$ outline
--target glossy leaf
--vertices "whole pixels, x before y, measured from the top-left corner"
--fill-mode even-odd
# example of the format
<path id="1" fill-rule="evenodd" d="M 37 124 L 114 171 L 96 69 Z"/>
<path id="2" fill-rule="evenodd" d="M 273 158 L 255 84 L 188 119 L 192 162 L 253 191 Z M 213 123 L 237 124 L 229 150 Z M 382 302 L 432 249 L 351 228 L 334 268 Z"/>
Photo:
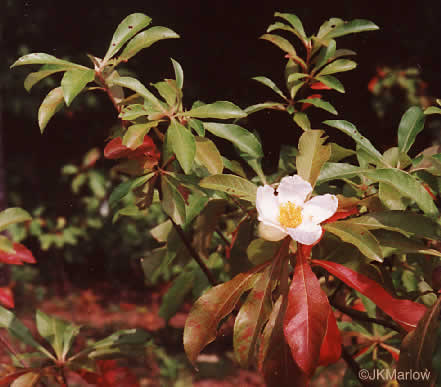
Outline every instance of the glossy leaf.
<path id="1" fill-rule="evenodd" d="M 260 38 L 268 41 L 274 44 L 284 51 L 288 54 L 297 57 L 297 53 L 296 53 L 295 49 L 290 42 L 286 39 L 277 35 L 271 34 L 265 34 L 260 37 Z"/>
<path id="2" fill-rule="evenodd" d="M 119 60 L 128 60 L 137 54 L 141 50 L 149 47 L 156 42 L 164 39 L 179 38 L 180 36 L 170 29 L 165 27 L 159 26 L 154 26 L 145 31 L 141 32 L 131 39 L 124 49 L 122 53 L 119 58 Z"/>
<path id="3" fill-rule="evenodd" d="M 320 98 L 308 98 L 306 99 L 302 99 L 297 101 L 297 102 L 310 104 L 318 108 L 320 108 L 329 112 L 335 115 L 339 114 L 338 113 L 334 107 L 328 102 L 323 100 Z"/>
<path id="4" fill-rule="evenodd" d="M 30 214 L 26 211 L 18 207 L 14 207 L 6 209 L 0 212 L 0 231 L 4 230 L 8 227 L 13 224 L 20 223 L 26 221 L 32 220 Z"/>
<path id="5" fill-rule="evenodd" d="M 12 251 L 9 249 L 4 250 L 0 250 L 0 263 L 20 265 L 24 263 L 37 263 L 33 256 L 32 252 L 23 245 L 18 243 L 12 243 Z M 10 247 L 5 245 L 3 239 L 1 248 Z"/>
<path id="6" fill-rule="evenodd" d="M 293 118 L 294 122 L 298 125 L 305 131 L 311 130 L 311 124 L 309 119 L 305 112 L 296 112 L 293 116 Z"/>
<path id="7" fill-rule="evenodd" d="M 215 144 L 210 140 L 204 137 L 195 137 L 196 145 L 196 151 L 195 160 L 199 163 L 206 167 L 208 171 L 212 174 L 221 174 L 223 170 L 223 163 L 221 155 Z"/>
<path id="8" fill-rule="evenodd" d="M 324 65 L 325 65 L 331 58 L 332 60 L 336 50 L 336 43 L 334 39 L 331 39 L 328 43 L 328 44 L 321 48 L 317 58 L 317 61 L 315 65 L 315 69 L 318 69 Z"/>
<path id="9" fill-rule="evenodd" d="M 24 82 L 24 87 L 29 93 L 33 86 L 40 81 L 53 74 L 58 72 L 65 71 L 72 68 L 68 66 L 56 65 L 46 65 L 39 71 L 28 74 Z"/>
<path id="10" fill-rule="evenodd" d="M 345 93 L 345 90 L 343 85 L 336 77 L 329 75 L 323 75 L 321 76 L 317 76 L 315 79 L 320 82 L 321 82 L 325 85 L 341 93 Z"/>
<path id="11" fill-rule="evenodd" d="M 384 164 L 383 158 L 380 152 L 378 152 L 368 139 L 361 135 L 353 124 L 347 121 L 343 120 L 327 120 L 322 123 L 340 130 L 349 136 L 352 137 L 359 147 L 369 154 L 372 158 L 376 160 L 382 164 Z"/>
<path id="12" fill-rule="evenodd" d="M 88 68 L 71 62 L 59 59 L 51 55 L 44 53 L 31 53 L 21 57 L 11 65 L 11 68 L 22 65 L 37 64 L 45 65 L 47 64 L 54 65 L 58 65 L 66 67 L 71 68 L 87 69 Z"/>
<path id="13" fill-rule="evenodd" d="M 426 215 L 433 216 L 437 216 L 439 213 L 433 199 L 423 186 L 422 183 L 413 176 L 399 169 L 386 168 L 384 169 L 378 169 L 364 173 L 365 176 L 375 181 L 387 183 L 392 186 L 403 195 L 415 201 L 416 204 L 423 210 Z"/>
<path id="14" fill-rule="evenodd" d="M 354 20 L 340 24 L 333 29 L 327 34 L 326 33 L 326 38 L 334 38 L 342 36 L 353 33 L 358 33 L 360 32 L 377 30 L 380 28 L 372 22 L 368 20 L 362 19 L 354 19 Z"/>
<path id="15" fill-rule="evenodd" d="M 179 163 L 186 174 L 190 173 L 194 160 L 196 153 L 196 147 L 195 138 L 189 129 L 188 129 L 175 120 L 174 119 L 170 121 L 170 125 L 167 131 L 168 139 L 170 142 L 173 150 Z"/>
<path id="16" fill-rule="evenodd" d="M 327 326 L 329 305 L 327 297 L 321 288 L 318 279 L 312 271 L 306 257 L 299 248 L 297 255 L 297 260 L 291 284 L 289 289 L 287 309 L 284 320 L 284 336 L 290 348 L 294 360 L 300 368 L 306 375 L 311 376 L 318 365 L 319 361 L 320 351 L 326 332 Z"/>
<path id="17" fill-rule="evenodd" d="M 179 91 L 174 80 L 164 80 L 166 81 L 159 82 L 152 84 L 157 90 L 161 96 L 166 102 L 168 106 L 173 107 L 176 105 L 179 100 L 179 95 L 178 97 Z"/>
<path id="18" fill-rule="evenodd" d="M 262 158 L 263 154 L 262 145 L 254 134 L 243 128 L 237 125 L 232 124 L 214 123 L 204 123 L 204 128 L 216 136 L 228 140 L 234 144 L 240 150 L 254 158 Z"/>
<path id="19" fill-rule="evenodd" d="M 326 333 L 321 346 L 320 351 L 319 365 L 324 366 L 335 363 L 340 359 L 341 355 L 341 345 L 342 343 L 340 331 L 337 324 L 333 311 L 329 304 L 328 312 L 327 325 Z"/>
<path id="20" fill-rule="evenodd" d="M 73 100 L 84 88 L 88 83 L 94 80 L 95 74 L 94 70 L 91 69 L 87 70 L 83 70 L 73 69 L 75 70 L 66 71 L 62 79 L 61 83 L 61 87 L 63 92 L 64 100 L 67 106 L 70 106 Z"/>
<path id="21" fill-rule="evenodd" d="M 39 109 L 38 114 L 38 123 L 42 134 L 47 124 L 54 114 L 61 109 L 64 103 L 64 99 L 63 92 L 61 87 L 58 87 L 51 90 L 44 99 Z"/>
<path id="22" fill-rule="evenodd" d="M 299 153 L 296 158 L 297 173 L 300 176 L 314 187 L 323 164 L 328 160 L 331 155 L 331 149 L 330 145 L 323 145 L 327 137 L 321 137 L 324 135 L 324 131 L 320 130 L 308 130 L 303 133 L 299 140 Z"/>
<path id="23" fill-rule="evenodd" d="M 161 181 L 161 189 L 162 193 L 161 204 L 164 211 L 173 219 L 176 224 L 181 225 L 185 223 L 186 219 L 185 203 L 184 199 L 175 185 L 166 176 L 162 176 Z"/>
<path id="24" fill-rule="evenodd" d="M 398 147 L 401 152 L 407 153 L 413 144 L 415 140 L 417 135 L 424 129 L 424 125 L 425 117 L 423 112 L 421 108 L 416 106 L 412 106 L 404 114 L 401 119 L 398 129 Z"/>
<path id="25" fill-rule="evenodd" d="M 218 101 L 211 104 L 207 104 L 194 108 L 189 111 L 185 112 L 184 115 L 196 118 L 205 118 L 228 119 L 232 118 L 235 119 L 244 118 L 247 114 L 241 109 L 233 103 L 226 101 Z"/>
<path id="26" fill-rule="evenodd" d="M 302 40 L 306 40 L 307 37 L 303 27 L 302 23 L 298 17 L 296 15 L 287 13 L 281 13 L 277 12 L 273 15 L 276 17 L 280 17 L 289 22 L 297 33 L 297 34 Z"/>
<path id="27" fill-rule="evenodd" d="M 439 324 L 439 318 L 441 310 L 441 298 L 440 296 L 432 308 L 428 309 L 417 325 L 416 329 L 408 333 L 401 343 L 399 361 L 398 359 L 397 371 L 404 373 L 409 370 L 413 372 L 420 371 L 422 375 L 424 371 L 426 375 L 434 375 L 432 364 L 433 355 L 436 347 L 437 340 L 435 339 L 437 335 Z M 416 385 L 405 380 L 399 383 L 405 387 Z M 430 384 L 427 378 L 427 385 Z"/>
<path id="28" fill-rule="evenodd" d="M 347 224 L 346 221 L 340 221 L 332 223 L 324 225 L 324 229 L 339 237 L 343 241 L 354 245 L 367 257 L 372 260 L 382 262 L 383 260 L 382 252 L 378 241 L 371 232 L 362 226 L 353 224 Z"/>
<path id="29" fill-rule="evenodd" d="M 145 87 L 141 82 L 134 78 L 130 77 L 120 77 L 113 80 L 111 84 L 116 85 L 130 89 L 137 93 L 151 103 L 157 107 L 162 111 L 164 110 L 156 97 L 149 91 Z"/>
<path id="30" fill-rule="evenodd" d="M 37 309 L 36 316 L 36 324 L 39 334 L 49 342 L 54 350 L 58 360 L 64 360 L 71 347 L 74 338 L 79 333 L 80 327 L 74 325 L 70 323 L 48 315 Z"/>
<path id="31" fill-rule="evenodd" d="M 127 147 L 133 150 L 137 149 L 137 148 L 143 144 L 145 136 L 150 130 L 150 129 L 159 125 L 160 121 L 151 121 L 144 124 L 137 124 L 129 126 L 127 130 L 122 139 L 122 144 Z"/>
<path id="32" fill-rule="evenodd" d="M 361 293 L 371 300 L 381 309 L 405 329 L 409 331 L 415 328 L 418 322 L 424 314 L 426 309 L 423 305 L 407 300 L 394 298 L 380 285 L 366 276 L 360 273 L 354 271 L 345 266 L 330 261 L 312 260 L 312 264 L 320 266 L 327 270 L 331 274 L 338 278 L 347 285 Z"/>
<path id="33" fill-rule="evenodd" d="M 270 109 L 274 110 L 285 111 L 286 110 L 285 106 L 281 103 L 273 102 L 264 102 L 266 103 L 262 103 L 249 106 L 245 109 L 244 110 L 248 115 L 266 109 Z"/>
<path id="34" fill-rule="evenodd" d="M 150 24 L 151 18 L 141 13 L 135 13 L 126 17 L 118 26 L 113 35 L 111 42 L 103 60 L 105 63 L 116 54 L 127 41 L 144 28 Z"/>
<path id="35" fill-rule="evenodd" d="M 220 174 L 216 175 L 209 176 L 203 179 L 199 183 L 201 187 L 221 191 L 248 201 L 255 204 L 257 191 L 257 186 L 246 179 L 242 178 L 238 176 L 227 174 Z"/>
<path id="36" fill-rule="evenodd" d="M 437 107 L 433 106 L 431 106 L 424 110 L 424 115 L 439 114 L 441 114 L 441 109 Z"/>
<path id="37" fill-rule="evenodd" d="M 183 70 L 181 66 L 177 61 L 172 58 L 170 58 L 172 62 L 175 74 L 175 78 L 177 87 L 180 89 L 184 88 L 183 87 L 184 81 L 184 74 Z"/>
<path id="38" fill-rule="evenodd" d="M 281 97 L 286 100 L 287 100 L 286 96 L 284 94 L 277 86 L 272 80 L 264 76 L 256 76 L 258 77 L 253 77 L 252 79 L 268 87 Z"/>
<path id="39" fill-rule="evenodd" d="M 186 320 L 184 331 L 184 349 L 191 363 L 195 366 L 197 357 L 206 345 L 215 340 L 217 333 L 217 328 L 222 319 L 232 312 L 243 293 L 253 285 L 255 273 L 252 271 L 247 273 L 240 273 L 231 280 L 208 290 L 195 302 L 191 311 Z"/>
<path id="40" fill-rule="evenodd" d="M 357 66 L 357 63 L 351 60 L 345 59 L 337 59 L 326 66 L 316 75 L 319 76 L 323 76 L 352 70 L 353 69 Z"/>

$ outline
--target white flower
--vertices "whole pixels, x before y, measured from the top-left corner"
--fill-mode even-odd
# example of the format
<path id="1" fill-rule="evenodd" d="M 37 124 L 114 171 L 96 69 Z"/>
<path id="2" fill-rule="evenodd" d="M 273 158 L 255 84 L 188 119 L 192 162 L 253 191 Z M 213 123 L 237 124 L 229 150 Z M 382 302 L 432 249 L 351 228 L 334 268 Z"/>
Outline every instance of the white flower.
<path id="1" fill-rule="evenodd" d="M 322 229 L 320 223 L 331 217 L 336 212 L 338 205 L 338 200 L 335 195 L 327 194 L 313 197 L 312 199 L 305 201 L 313 190 L 310 184 L 298 175 L 293 176 L 287 176 L 282 179 L 276 191 L 272 186 L 267 185 L 257 188 L 256 207 L 258 212 L 259 228 L 259 233 L 262 238 L 273 241 L 278 241 L 288 235 L 297 242 L 307 245 L 311 245 L 318 241 L 322 234 Z"/>

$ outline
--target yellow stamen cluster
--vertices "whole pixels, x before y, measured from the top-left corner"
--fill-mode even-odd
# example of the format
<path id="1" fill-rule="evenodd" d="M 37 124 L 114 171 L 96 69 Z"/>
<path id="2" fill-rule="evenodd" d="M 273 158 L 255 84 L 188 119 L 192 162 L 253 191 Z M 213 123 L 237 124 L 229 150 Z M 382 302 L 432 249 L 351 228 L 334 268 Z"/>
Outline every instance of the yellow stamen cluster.
<path id="1" fill-rule="evenodd" d="M 288 228 L 295 228 L 299 226 L 302 222 L 302 208 L 299 206 L 297 206 L 293 203 L 288 201 L 287 203 L 282 204 L 279 208 L 279 222 L 283 227 Z"/>

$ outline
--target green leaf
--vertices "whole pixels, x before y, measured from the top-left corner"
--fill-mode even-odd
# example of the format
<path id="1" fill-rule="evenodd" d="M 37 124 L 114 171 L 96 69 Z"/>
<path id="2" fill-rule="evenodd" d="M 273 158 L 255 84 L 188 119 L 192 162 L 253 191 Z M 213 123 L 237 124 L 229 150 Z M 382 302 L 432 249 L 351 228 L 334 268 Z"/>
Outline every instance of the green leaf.
<path id="1" fill-rule="evenodd" d="M 424 115 L 437 114 L 441 114 L 441 109 L 437 107 L 433 106 L 431 106 L 424 110 Z"/>
<path id="2" fill-rule="evenodd" d="M 353 138 L 356 143 L 374 159 L 384 165 L 383 157 L 379 151 L 375 149 L 375 148 L 368 139 L 361 135 L 353 124 L 347 121 L 343 120 L 327 120 L 322 123 L 340 130 L 349 136 Z"/>
<path id="3" fill-rule="evenodd" d="M 33 86 L 40 81 L 45 78 L 55 73 L 67 70 L 71 68 L 69 66 L 53 65 L 46 65 L 48 66 L 43 66 L 41 70 L 36 72 L 33 72 L 27 75 L 24 82 L 24 88 L 29 92 L 30 92 Z"/>
<path id="4" fill-rule="evenodd" d="M 425 117 L 423 112 L 420 107 L 415 106 L 409 108 L 404 114 L 401 119 L 398 130 L 398 147 L 401 152 L 407 153 L 413 144 L 417 135 L 424 129 L 424 125 Z"/>
<path id="5" fill-rule="evenodd" d="M 48 315 L 37 309 L 36 316 L 36 324 L 39 334 L 49 342 L 54 350 L 58 359 L 64 361 L 66 356 L 70 349 L 74 338 L 80 332 L 80 327 L 70 323 Z"/>
<path id="6" fill-rule="evenodd" d="M 328 44 L 321 48 L 321 49 L 317 58 L 317 61 L 314 68 L 318 69 L 324 65 L 334 56 L 336 49 L 336 43 L 334 39 L 331 39 Z"/>
<path id="7" fill-rule="evenodd" d="M 256 76 L 258 77 L 253 77 L 252 79 L 268 87 L 284 99 L 287 100 L 287 98 L 283 93 L 272 80 L 264 76 Z"/>
<path id="8" fill-rule="evenodd" d="M 118 202 L 126 196 L 131 190 L 136 188 L 140 186 L 149 180 L 154 174 L 154 172 L 139 177 L 135 179 L 123 182 L 116 187 L 114 189 L 110 195 L 109 200 L 109 206 L 112 207 Z"/>
<path id="9" fill-rule="evenodd" d="M 430 195 L 425 189 L 420 181 L 419 181 L 413 176 L 399 169 L 386 168 L 384 169 L 380 169 L 364 172 L 365 176 L 372 180 L 389 184 L 392 186 L 403 195 L 415 201 L 415 202 L 424 212 L 426 214 L 430 216 L 437 216 L 439 212 Z"/>
<path id="10" fill-rule="evenodd" d="M 61 86 L 63 93 L 64 99 L 67 106 L 69 107 L 73 100 L 84 88 L 88 83 L 94 80 L 95 74 L 94 70 L 90 69 L 86 70 L 73 69 L 75 70 L 66 71 L 63 77 L 61 82 Z"/>
<path id="11" fill-rule="evenodd" d="M 324 39 L 326 35 L 330 33 L 332 30 L 338 26 L 343 24 L 344 22 L 342 19 L 338 18 L 332 18 L 320 25 L 319 31 L 317 35 L 317 38 L 322 39 Z"/>
<path id="12" fill-rule="evenodd" d="M 380 28 L 372 22 L 368 20 L 362 19 L 354 19 L 354 20 L 340 24 L 324 36 L 327 38 L 334 38 L 342 36 L 353 33 L 358 33 L 360 32 L 377 30 Z"/>
<path id="13" fill-rule="evenodd" d="M 297 112 L 293 115 L 293 119 L 296 124 L 302 129 L 305 131 L 311 130 L 311 124 L 309 119 L 305 112 Z"/>
<path id="14" fill-rule="evenodd" d="M 127 121 L 131 121 L 135 120 L 140 117 L 144 116 L 148 116 L 152 112 L 151 109 L 146 108 L 146 106 L 142 104 L 132 104 L 123 108 L 118 117 L 122 119 Z"/>
<path id="15" fill-rule="evenodd" d="M 189 293 L 193 287 L 194 277 L 194 271 L 189 271 L 188 269 L 181 272 L 178 276 L 173 282 L 171 286 L 164 296 L 162 300 L 161 306 L 159 310 L 159 316 L 163 318 L 167 321 L 177 313 L 179 309 L 182 305 L 186 297 Z"/>
<path id="16" fill-rule="evenodd" d="M 215 340 L 219 323 L 225 317 L 230 314 L 244 292 L 252 286 L 255 273 L 253 272 L 239 274 L 229 281 L 208 290 L 196 301 L 186 321 L 184 331 L 184 348 L 188 358 L 193 365 L 195 365 L 197 357 L 204 347 L 211 342 Z"/>
<path id="17" fill-rule="evenodd" d="M 336 110 L 329 102 L 325 101 L 320 98 L 310 98 L 306 99 L 303 99 L 296 102 L 301 102 L 310 104 L 318 108 L 320 108 L 329 112 L 335 115 L 339 114 Z"/>
<path id="18" fill-rule="evenodd" d="M 317 75 L 317 76 L 321 76 L 342 72 L 349 71 L 353 69 L 357 66 L 357 63 L 351 60 L 345 59 L 338 59 L 323 68 Z"/>
<path id="19" fill-rule="evenodd" d="M 178 100 L 178 90 L 174 80 L 167 80 L 165 81 L 159 82 L 152 84 L 158 91 L 161 96 L 166 102 L 171 107 L 175 106 Z"/>
<path id="20" fill-rule="evenodd" d="M 204 123 L 204 128 L 216 136 L 230 141 L 236 146 L 243 152 L 249 155 L 254 158 L 263 158 L 263 153 L 262 146 L 256 136 L 247 130 L 237 125 L 232 124 L 214 123 Z"/>
<path id="21" fill-rule="evenodd" d="M 345 221 L 338 221 L 333 223 L 325 224 L 324 229 L 339 237 L 343 241 L 354 245 L 369 259 L 381 262 L 383 261 L 383 257 L 379 242 L 372 233 L 362 226 L 348 223 Z"/>
<path id="22" fill-rule="evenodd" d="M 175 74 L 175 78 L 177 87 L 180 89 L 184 88 L 183 87 L 184 81 L 184 74 L 183 70 L 181 66 L 177 61 L 172 58 L 170 58 L 172 62 Z"/>
<path id="23" fill-rule="evenodd" d="M 10 66 L 12 68 L 17 66 L 33 64 L 40 64 L 44 65 L 48 64 L 53 65 L 59 65 L 64 67 L 82 69 L 87 69 L 87 67 L 56 58 L 56 57 L 49 55 L 45 53 L 32 53 L 21 57 Z"/>
<path id="24" fill-rule="evenodd" d="M 11 312 L 4 307 L 0 306 L 0 328 L 6 328 L 10 334 L 20 340 L 24 343 L 35 348 L 44 354 L 51 359 L 55 360 L 54 356 L 43 347 L 37 342 L 35 340 L 30 332 L 26 326 Z"/>
<path id="25" fill-rule="evenodd" d="M 246 112 L 245 112 L 233 103 L 226 101 L 217 101 L 217 102 L 210 104 L 203 105 L 192 109 L 184 113 L 184 115 L 196 118 L 205 118 L 228 119 L 232 118 L 237 119 L 243 118 L 247 116 Z"/>
<path id="26" fill-rule="evenodd" d="M 331 147 L 331 156 L 329 160 L 332 162 L 338 162 L 341 160 L 356 154 L 357 153 L 353 150 L 342 147 L 339 145 L 335 143 L 330 143 Z"/>
<path id="27" fill-rule="evenodd" d="M 190 173 L 194 160 L 196 153 L 196 148 L 195 139 L 191 131 L 173 119 L 167 131 L 168 136 L 177 159 L 186 174 Z"/>
<path id="28" fill-rule="evenodd" d="M 149 47 L 156 42 L 164 39 L 179 38 L 180 36 L 170 29 L 165 27 L 157 26 L 151 28 L 136 35 L 127 45 L 123 51 L 119 59 L 124 61 L 128 60 L 137 54 L 141 50 Z"/>
<path id="29" fill-rule="evenodd" d="M 272 242 L 259 238 L 252 241 L 248 246 L 247 250 L 247 254 L 249 261 L 253 263 L 254 265 L 258 265 L 263 263 L 273 258 L 276 252 L 280 247 L 280 242 Z"/>
<path id="30" fill-rule="evenodd" d="M 248 115 L 266 109 L 270 109 L 274 110 L 285 111 L 286 107 L 281 103 L 273 102 L 264 102 L 266 103 L 262 103 L 249 106 L 245 109 L 244 110 Z"/>
<path id="31" fill-rule="evenodd" d="M 126 42 L 130 39 L 141 30 L 150 24 L 151 18 L 141 13 L 135 13 L 128 16 L 120 23 L 115 31 L 108 49 L 103 60 L 105 63 L 116 54 Z"/>
<path id="32" fill-rule="evenodd" d="M 341 93 L 345 93 L 345 90 L 343 85 L 337 78 L 330 75 L 326 75 L 322 76 L 319 76 L 315 77 L 316 80 L 323 83 L 325 85 Z"/>
<path id="33" fill-rule="evenodd" d="M 282 13 L 277 12 L 273 15 L 276 17 L 280 17 L 289 22 L 297 33 L 297 34 L 302 40 L 306 40 L 307 38 L 302 23 L 299 18 L 295 15 L 294 14 Z"/>
<path id="34" fill-rule="evenodd" d="M 254 204 L 256 199 L 257 189 L 256 185 L 245 179 L 234 175 L 226 174 L 220 174 L 209 176 L 201 180 L 200 185 L 201 187 L 221 191 L 248 201 Z"/>
<path id="35" fill-rule="evenodd" d="M 294 57 L 297 57 L 297 53 L 296 53 L 295 49 L 290 42 L 286 39 L 277 35 L 271 34 L 265 34 L 261 36 L 260 35 L 260 39 L 263 39 L 268 41 L 274 44 L 284 51 L 290 55 Z"/>
<path id="36" fill-rule="evenodd" d="M 173 182 L 168 178 L 166 176 L 162 176 L 161 181 L 161 189 L 162 193 L 161 204 L 164 211 L 167 214 L 173 219 L 176 224 L 181 225 L 186 222 L 186 214 L 185 203 L 184 199 Z"/>
<path id="37" fill-rule="evenodd" d="M 357 166 L 345 163 L 331 162 L 326 162 L 322 168 L 317 180 L 318 185 L 328 181 L 342 179 L 352 178 L 356 176 L 360 176 L 361 172 L 368 171 L 368 169 L 363 169 Z"/>
<path id="38" fill-rule="evenodd" d="M 47 95 L 40 106 L 38 113 L 38 123 L 42 134 L 47 124 L 54 114 L 62 108 L 64 101 L 63 91 L 61 87 L 58 87 L 51 90 Z"/>
<path id="39" fill-rule="evenodd" d="M 405 210 L 409 204 L 409 200 L 406 200 L 399 191 L 389 184 L 382 182 L 379 183 L 378 195 L 381 201 L 386 208 L 393 210 Z"/>
<path id="40" fill-rule="evenodd" d="M 210 140 L 204 137 L 195 137 L 196 143 L 196 161 L 206 167 L 208 171 L 212 174 L 221 174 L 223 170 L 223 163 L 221 155 L 215 144 Z"/>
<path id="41" fill-rule="evenodd" d="M 188 121 L 189 126 L 195 131 L 198 136 L 204 137 L 205 135 L 205 129 L 203 125 L 203 122 L 199 120 L 193 118 L 189 118 Z"/>
<path id="42" fill-rule="evenodd" d="M 10 239 L 3 235 L 0 235 L 0 250 L 11 254 L 15 254 L 16 252 L 14 248 L 13 243 Z"/>
<path id="43" fill-rule="evenodd" d="M 157 98 L 149 91 L 145 87 L 140 81 L 134 78 L 130 77 L 120 77 L 113 80 L 111 84 L 116 85 L 130 89 L 137 93 L 151 103 L 156 106 L 161 110 L 159 111 L 164 111 L 163 107 L 159 102 Z"/>
<path id="44" fill-rule="evenodd" d="M 308 130 L 302 134 L 299 140 L 299 153 L 296 158 L 297 173 L 300 176 L 314 187 L 323 165 L 329 158 L 331 155 L 331 149 L 330 145 L 323 145 L 327 137 L 322 137 L 325 132 L 321 130 Z"/>
<path id="45" fill-rule="evenodd" d="M 0 231 L 2 231 L 8 227 L 13 224 L 22 222 L 32 220 L 32 218 L 28 212 L 18 207 L 13 207 L 7 209 L 0 212 Z"/>
<path id="46" fill-rule="evenodd" d="M 413 236 L 430 239 L 441 240 L 441 229 L 437 223 L 424 215 L 408 211 L 386 211 L 382 212 L 377 212 L 346 220 L 347 223 L 356 224 L 364 227 L 369 230 L 376 229 L 382 229 L 399 232 L 406 236 Z"/>
<path id="47" fill-rule="evenodd" d="M 153 126 L 154 127 L 158 126 L 161 121 L 157 120 L 158 121 L 150 121 L 144 124 L 137 124 L 129 126 L 127 130 L 122 139 L 122 144 L 133 150 L 139 147 L 143 142 L 145 136 Z"/>

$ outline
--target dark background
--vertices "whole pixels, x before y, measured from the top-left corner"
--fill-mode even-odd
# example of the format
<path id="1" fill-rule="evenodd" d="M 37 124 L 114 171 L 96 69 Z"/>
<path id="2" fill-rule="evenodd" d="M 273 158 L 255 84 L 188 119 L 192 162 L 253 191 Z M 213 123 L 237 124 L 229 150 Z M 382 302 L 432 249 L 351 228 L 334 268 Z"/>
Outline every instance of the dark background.
<path id="1" fill-rule="evenodd" d="M 400 107 L 379 122 L 372 109 L 367 85 L 377 66 L 417 66 L 428 85 L 427 95 L 441 97 L 440 0 L 418 1 L 269 1 L 263 2 L 244 0 L 205 1 L 139 0 L 80 2 L 41 0 L 17 1 L 8 0 L 4 15 L 3 32 L 4 58 L 2 66 L 2 118 L 7 165 L 9 170 L 21 175 L 38 199 L 47 199 L 57 190 L 54 182 L 62 165 L 80 158 L 82 154 L 93 146 L 101 146 L 115 118 L 113 107 L 104 95 L 96 94 L 96 100 L 79 96 L 67 113 L 64 109 L 55 116 L 41 137 L 37 124 L 38 105 L 51 87 L 47 85 L 36 86 L 29 96 L 23 88 L 23 80 L 32 68 L 28 66 L 11 70 L 7 69 L 19 56 L 31 52 L 43 52 L 88 65 L 87 53 L 102 57 L 119 22 L 130 13 L 142 12 L 153 18 L 152 25 L 161 25 L 171 28 L 181 35 L 181 39 L 162 41 L 139 53 L 128 65 L 145 85 L 174 75 L 169 56 L 181 62 L 185 75 L 184 93 L 187 107 L 197 98 L 207 103 L 217 100 L 230 100 L 243 107 L 269 99 L 277 100 L 270 90 L 249 78 L 259 75 L 268 76 L 282 87 L 284 60 L 282 52 L 270 43 L 258 38 L 274 20 L 274 11 L 294 13 L 301 19 L 308 35 L 316 32 L 322 23 L 332 17 L 350 20 L 357 18 L 369 19 L 379 26 L 381 30 L 348 36 L 337 39 L 337 47 L 357 50 L 358 69 L 339 75 L 346 88 L 346 94 L 325 91 L 325 99 L 331 101 L 340 113 L 338 117 L 352 122 L 381 149 L 394 145 L 396 129 L 401 115 Z M 257 130 L 262 137 L 266 156 L 264 168 L 269 171 L 275 166 L 278 150 L 282 143 L 296 143 L 299 131 L 284 113 L 264 111 L 251 116 L 244 124 L 251 130 Z M 315 110 L 313 117 L 313 127 L 318 128 L 322 120 L 335 118 L 329 114 Z M 351 146 L 351 141 L 329 129 L 331 139 Z M 47 180 L 53 187 L 42 193 L 39 184 Z M 420 141 L 429 142 L 433 139 L 428 135 Z"/>

